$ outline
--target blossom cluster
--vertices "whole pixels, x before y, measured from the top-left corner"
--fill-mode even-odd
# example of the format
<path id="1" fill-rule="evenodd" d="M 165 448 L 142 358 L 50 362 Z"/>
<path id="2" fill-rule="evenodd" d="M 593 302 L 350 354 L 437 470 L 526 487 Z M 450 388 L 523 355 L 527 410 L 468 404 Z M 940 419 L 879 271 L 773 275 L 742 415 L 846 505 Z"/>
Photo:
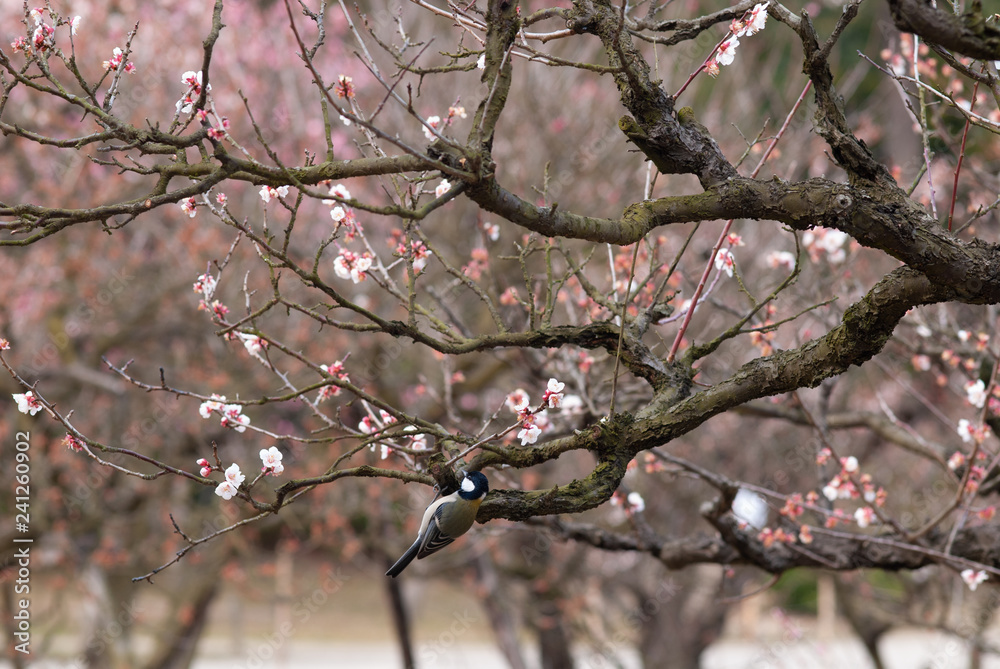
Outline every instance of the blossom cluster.
<path id="1" fill-rule="evenodd" d="M 321 365 L 320 368 L 325 373 L 335 377 L 340 381 L 344 383 L 350 383 L 350 379 L 348 374 L 342 361 L 337 361 L 330 365 Z M 330 384 L 320 389 L 317 402 L 323 401 L 332 397 L 338 396 L 342 390 L 339 386 Z"/>
<path id="2" fill-rule="evenodd" d="M 987 473 L 985 463 L 988 457 L 986 451 L 977 448 L 974 452 L 974 460 L 968 470 L 965 480 L 965 494 L 975 494 Z M 965 454 L 956 450 L 948 459 L 947 465 L 953 472 L 964 468 L 968 464 L 969 460 Z M 983 427 L 978 430 L 972 429 L 970 440 L 985 439 L 982 435 L 989 432 L 989 428 Z M 968 421 L 960 421 L 959 433 L 962 434 L 962 422 L 968 423 Z"/>
<path id="3" fill-rule="evenodd" d="M 81 452 L 85 450 L 83 442 L 75 436 L 70 434 L 66 434 L 61 443 L 72 451 L 75 452 Z"/>
<path id="4" fill-rule="evenodd" d="M 227 427 L 241 433 L 245 431 L 250 422 L 249 417 L 242 413 L 243 406 L 236 404 L 228 404 L 225 396 L 213 394 L 211 399 L 204 402 L 200 405 L 199 414 L 204 418 L 208 418 L 214 413 L 219 413 L 222 417 L 220 423 L 221 427 Z"/>
<path id="5" fill-rule="evenodd" d="M 859 474 L 859 464 L 857 458 L 853 456 L 840 458 L 841 471 L 832 478 L 822 489 L 823 496 L 832 501 L 839 499 L 856 499 L 863 496 L 864 500 L 870 504 L 874 503 L 881 507 L 884 503 L 886 494 L 883 488 L 875 489 L 870 474 Z M 830 456 L 829 449 L 823 448 L 817 460 L 818 464 L 822 464 L 821 460 L 825 461 Z M 855 474 L 862 487 L 862 491 L 858 490 L 854 482 Z"/>
<path id="6" fill-rule="evenodd" d="M 372 255 L 367 251 L 362 254 L 357 254 L 349 250 L 343 249 L 341 253 L 334 260 L 334 269 L 337 276 L 343 279 L 350 279 L 356 284 L 366 279 L 366 273 L 372 265 Z"/>
<path id="7" fill-rule="evenodd" d="M 461 271 L 466 276 L 475 281 L 481 279 L 483 274 L 487 269 L 489 265 L 489 254 L 486 248 L 480 247 L 472 248 L 470 262 L 462 267 Z"/>
<path id="8" fill-rule="evenodd" d="M 518 389 L 509 394 L 506 399 L 506 406 L 517 415 L 521 428 L 517 435 L 522 445 L 535 444 L 543 429 L 549 425 L 545 409 L 550 408 L 558 408 L 563 405 L 565 384 L 553 378 L 549 378 L 540 406 L 533 411 L 530 406 L 530 396 L 522 389 Z"/>
<path id="9" fill-rule="evenodd" d="M 958 423 L 957 432 L 964 443 L 969 443 L 982 444 L 991 435 L 991 431 L 988 426 L 983 424 L 977 425 L 966 419 L 960 419 Z M 958 468 L 956 464 L 952 469 Z M 951 466 L 951 460 L 948 465 Z M 961 455 L 957 452 L 956 455 Z"/>
<path id="10" fill-rule="evenodd" d="M 624 495 L 617 490 L 612 496 L 610 502 L 612 506 L 622 506 L 626 516 L 631 516 L 636 513 L 644 511 L 646 507 L 644 497 L 638 492 L 634 491 Z"/>
<path id="11" fill-rule="evenodd" d="M 198 309 L 205 311 L 211 311 L 218 319 L 223 320 L 228 313 L 228 309 L 223 303 L 216 299 L 213 299 L 215 291 L 217 287 L 217 279 L 207 272 L 199 276 L 193 284 L 193 288 L 194 292 L 202 294 L 202 298 L 200 299 Z"/>
<path id="12" fill-rule="evenodd" d="M 32 48 L 38 55 L 55 48 L 55 27 L 45 22 L 45 15 L 57 25 L 70 25 L 70 35 L 76 35 L 82 18 L 78 15 L 68 20 L 62 19 L 48 7 L 35 7 L 28 12 L 28 16 L 34 27 L 30 43 L 23 36 L 16 39 L 11 43 L 12 51 L 28 53 Z"/>
<path id="13" fill-rule="evenodd" d="M 803 234 L 802 241 L 808 252 L 811 261 L 815 263 L 820 261 L 824 254 L 828 262 L 835 265 L 843 262 L 846 258 L 846 246 L 850 236 L 839 230 L 827 228 L 816 228 L 807 231 Z"/>
<path id="14" fill-rule="evenodd" d="M 240 486 L 244 483 L 246 477 L 237 463 L 232 463 L 224 472 L 224 480 L 218 484 L 214 493 L 228 501 L 238 494 Z M 259 451 L 259 456 L 262 462 L 261 475 L 266 476 L 270 475 L 277 476 L 284 472 L 283 455 L 277 447 L 273 446 Z M 200 468 L 200 474 L 207 478 L 215 470 L 222 467 L 213 467 L 206 458 L 201 458 L 196 461 Z"/>
<path id="15" fill-rule="evenodd" d="M 225 480 L 218 485 L 214 492 L 225 500 L 229 500 L 238 493 L 238 489 L 243 483 L 246 476 L 242 473 L 238 464 L 234 463 L 225 470 Z"/>
<path id="16" fill-rule="evenodd" d="M 797 493 L 789 495 L 779 513 L 783 518 L 796 523 L 801 523 L 800 518 L 808 508 L 825 516 L 824 526 L 831 529 L 841 523 L 854 523 L 858 528 L 866 529 L 879 519 L 877 509 L 883 507 L 888 496 L 884 488 L 874 486 L 871 475 L 860 471 L 860 464 L 855 456 L 839 458 L 840 470 L 822 489 L 822 495 L 831 502 L 840 499 L 863 499 L 866 504 L 858 508 L 850 515 L 842 509 L 827 510 L 819 507 L 820 494 L 813 490 L 803 495 Z M 799 524 L 798 533 L 793 533 L 780 528 L 763 528 L 757 535 L 766 548 L 779 543 L 810 543 L 814 540 L 810 528 L 807 524 Z M 822 448 L 816 456 L 816 463 L 823 466 L 833 458 L 829 448 Z"/>
<path id="17" fill-rule="evenodd" d="M 427 265 L 429 258 L 432 253 L 422 240 L 410 240 L 409 250 L 404 242 L 400 241 L 397 245 L 395 251 L 395 255 L 405 258 L 412 258 L 412 266 L 415 274 L 419 274 Z"/>
<path id="18" fill-rule="evenodd" d="M 202 94 L 203 80 L 203 75 L 202 71 L 185 71 L 181 76 L 181 82 L 187 86 L 186 92 L 175 104 L 175 109 L 177 114 L 185 113 L 189 114 L 193 111 L 193 107 Z M 212 92 L 211 83 L 207 88 L 207 92 Z"/>
<path id="19" fill-rule="evenodd" d="M 121 48 L 115 47 L 112 52 L 112 56 L 110 59 L 103 61 L 102 66 L 104 70 L 115 71 L 121 68 L 124 60 L 124 54 Z M 124 63 L 124 71 L 130 74 L 134 74 L 136 69 L 133 63 L 130 61 Z"/>
<path id="20" fill-rule="evenodd" d="M 248 353 L 262 363 L 267 364 L 266 360 L 261 356 L 269 345 L 268 341 L 259 336 L 254 334 L 237 331 L 234 335 L 241 340 Z"/>
<path id="21" fill-rule="evenodd" d="M 464 107 L 458 106 L 450 106 L 444 119 L 436 115 L 431 116 L 426 119 L 426 124 L 423 128 L 423 133 L 428 141 L 433 141 L 435 138 L 435 132 L 439 133 L 452 124 L 456 118 L 467 118 L 467 113 Z"/>
<path id="22" fill-rule="evenodd" d="M 769 2 L 757 5 L 740 19 L 735 20 L 731 23 L 729 32 L 730 36 L 720 44 L 704 65 L 704 69 L 713 77 L 719 76 L 720 66 L 728 66 L 734 62 L 736 49 L 740 44 L 740 38 L 754 35 L 765 27 Z"/>
<path id="23" fill-rule="evenodd" d="M 377 418 L 372 414 L 365 416 L 358 425 L 358 430 L 362 433 L 367 435 L 376 433 L 398 422 L 396 418 L 386 411 L 380 408 Z M 418 451 L 427 450 L 427 441 L 425 435 L 419 433 L 410 435 L 407 448 Z M 389 455 L 397 445 L 384 441 L 379 441 L 371 443 L 370 448 L 374 453 L 376 446 L 380 446 L 380 454 L 382 460 L 387 459 Z M 411 425 L 404 428 L 402 432 L 413 433 L 419 429 Z"/>
<path id="24" fill-rule="evenodd" d="M 260 187 L 259 194 L 263 202 L 267 204 L 273 199 L 275 200 L 286 197 L 289 191 L 289 186 L 285 185 L 277 187 L 265 186 Z"/>

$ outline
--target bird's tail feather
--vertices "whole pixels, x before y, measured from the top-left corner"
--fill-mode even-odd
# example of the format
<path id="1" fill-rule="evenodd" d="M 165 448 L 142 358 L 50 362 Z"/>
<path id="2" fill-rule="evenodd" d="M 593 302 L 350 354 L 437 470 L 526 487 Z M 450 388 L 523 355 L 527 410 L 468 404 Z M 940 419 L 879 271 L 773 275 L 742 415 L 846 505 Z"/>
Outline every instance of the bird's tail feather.
<path id="1" fill-rule="evenodd" d="M 417 555 L 420 545 L 419 539 L 407 549 L 407 550 L 386 573 L 386 575 L 394 578 L 400 574 L 410 563 Z"/>

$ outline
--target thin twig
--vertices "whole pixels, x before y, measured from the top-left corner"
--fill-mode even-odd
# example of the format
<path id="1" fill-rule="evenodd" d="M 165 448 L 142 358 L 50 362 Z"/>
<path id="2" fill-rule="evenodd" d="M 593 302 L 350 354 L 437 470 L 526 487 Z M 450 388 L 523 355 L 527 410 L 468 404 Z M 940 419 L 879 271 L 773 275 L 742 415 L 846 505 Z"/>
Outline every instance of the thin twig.
<path id="1" fill-rule="evenodd" d="M 667 357 L 667 362 L 673 362 L 682 339 L 687 330 L 699 299 L 719 251 L 726 240 L 734 220 L 730 218 L 726 223 L 711 253 L 698 285 L 692 298 L 691 305 L 677 334 Z M 751 175 L 751 178 L 755 178 L 778 142 L 782 137 L 788 127 L 793 116 L 805 98 L 812 85 L 812 80 L 809 79 L 778 132 L 771 141 Z"/>

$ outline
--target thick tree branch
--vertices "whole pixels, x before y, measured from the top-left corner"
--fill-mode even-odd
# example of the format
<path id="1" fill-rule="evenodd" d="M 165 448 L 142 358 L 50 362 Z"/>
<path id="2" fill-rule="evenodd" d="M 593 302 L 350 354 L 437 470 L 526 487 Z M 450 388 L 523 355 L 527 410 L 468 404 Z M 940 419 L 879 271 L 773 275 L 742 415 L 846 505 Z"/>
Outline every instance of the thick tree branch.
<path id="1" fill-rule="evenodd" d="M 943 47 L 972 58 L 982 60 L 993 60 L 1000 59 L 1000 30 L 987 24 L 983 11 L 981 0 L 975 0 L 968 11 L 958 17 L 951 11 L 949 5 L 939 6 L 925 0 L 888 0 L 890 12 L 896 27 L 901 31 L 912 33 Z"/>

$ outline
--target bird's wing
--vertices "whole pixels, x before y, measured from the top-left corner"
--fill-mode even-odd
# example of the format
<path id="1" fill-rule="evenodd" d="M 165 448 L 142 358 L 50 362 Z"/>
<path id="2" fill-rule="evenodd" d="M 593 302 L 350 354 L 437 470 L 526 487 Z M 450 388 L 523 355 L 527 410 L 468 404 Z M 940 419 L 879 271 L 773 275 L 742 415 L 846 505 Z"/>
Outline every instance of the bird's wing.
<path id="1" fill-rule="evenodd" d="M 421 559 L 436 552 L 442 548 L 452 543 L 455 539 L 440 529 L 439 522 L 442 511 L 439 507 L 429 520 L 427 528 L 423 535 L 419 550 L 416 558 Z"/>

